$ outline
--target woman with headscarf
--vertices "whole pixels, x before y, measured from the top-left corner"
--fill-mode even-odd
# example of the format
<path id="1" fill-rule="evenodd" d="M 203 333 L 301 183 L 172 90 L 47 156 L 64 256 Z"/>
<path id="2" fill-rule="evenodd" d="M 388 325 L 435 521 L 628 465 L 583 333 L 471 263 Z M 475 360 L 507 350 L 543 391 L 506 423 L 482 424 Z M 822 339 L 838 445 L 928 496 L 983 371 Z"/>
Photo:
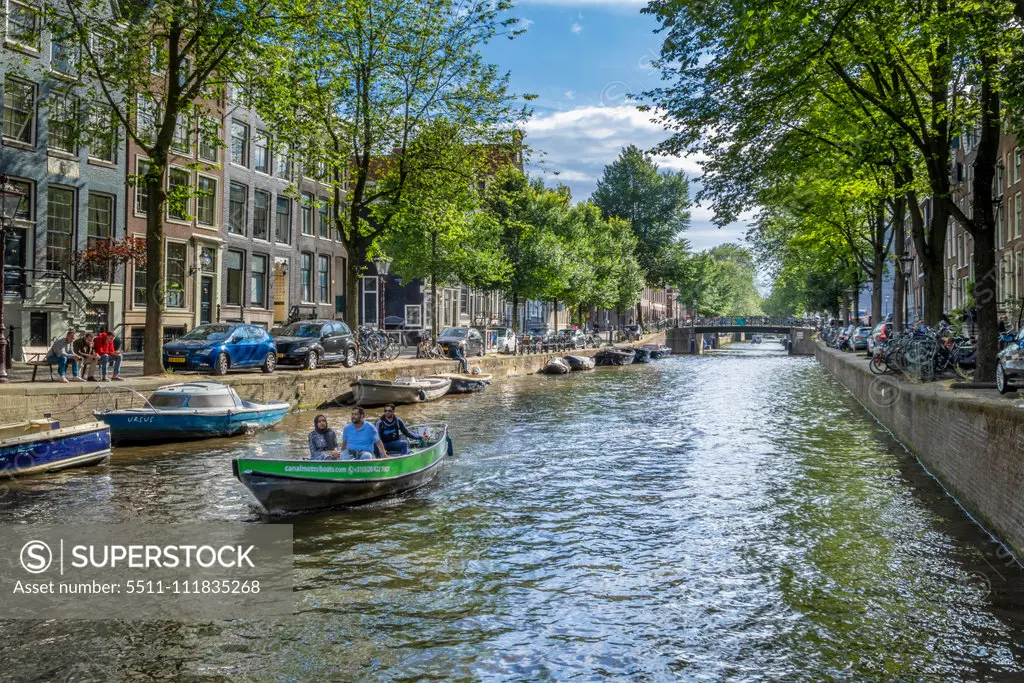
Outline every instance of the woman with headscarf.
<path id="1" fill-rule="evenodd" d="M 324 414 L 318 414 L 314 421 L 314 428 L 310 433 L 308 439 L 311 460 L 339 459 L 340 455 L 338 448 L 338 441 L 336 433 L 328 427 L 327 419 Z"/>

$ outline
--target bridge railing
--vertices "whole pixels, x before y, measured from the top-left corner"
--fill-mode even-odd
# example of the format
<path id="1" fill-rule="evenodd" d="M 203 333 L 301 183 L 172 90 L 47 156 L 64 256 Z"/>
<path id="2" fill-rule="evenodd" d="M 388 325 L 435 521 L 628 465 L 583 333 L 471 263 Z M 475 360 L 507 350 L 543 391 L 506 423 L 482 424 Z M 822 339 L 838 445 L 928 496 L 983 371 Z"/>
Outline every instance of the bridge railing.
<path id="1" fill-rule="evenodd" d="M 720 316 L 718 317 L 698 317 L 693 320 L 685 320 L 681 326 L 700 326 L 733 327 L 755 326 L 760 327 L 814 327 L 814 321 L 807 319 L 788 317 L 748 316 Z"/>

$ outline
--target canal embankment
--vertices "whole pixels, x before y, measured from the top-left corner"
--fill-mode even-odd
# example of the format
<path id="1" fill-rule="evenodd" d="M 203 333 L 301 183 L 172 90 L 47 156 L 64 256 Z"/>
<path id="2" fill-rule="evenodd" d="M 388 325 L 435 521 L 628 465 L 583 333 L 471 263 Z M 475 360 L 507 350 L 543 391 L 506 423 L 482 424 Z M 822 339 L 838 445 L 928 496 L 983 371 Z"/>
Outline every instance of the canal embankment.
<path id="1" fill-rule="evenodd" d="M 143 405 L 140 397 L 165 384 L 200 379 L 215 379 L 233 387 L 242 398 L 259 402 L 284 401 L 291 403 L 294 411 L 307 410 L 342 402 L 355 378 L 390 380 L 400 376 L 422 376 L 459 372 L 459 362 L 445 359 L 402 358 L 391 362 L 359 364 L 351 368 L 324 367 L 311 371 L 283 367 L 268 375 L 260 372 L 230 373 L 225 377 L 216 378 L 200 373 L 185 373 L 126 378 L 124 382 L 89 383 L 22 382 L 0 385 L 0 425 L 31 419 L 38 419 L 47 414 L 69 426 L 94 420 L 93 410 Z M 566 354 L 548 352 L 518 355 L 490 354 L 480 358 L 469 358 L 470 367 L 479 366 L 480 372 L 500 379 L 537 373 L 553 356 Z M 664 343 L 664 331 L 645 338 L 643 343 Z M 578 355 L 594 355 L 598 349 L 572 351 Z"/>
<path id="2" fill-rule="evenodd" d="M 1024 437 L 1024 400 L 1015 394 L 1004 397 L 993 391 L 952 389 L 952 382 L 920 382 L 890 375 L 880 376 L 872 373 L 863 354 L 844 353 L 816 344 L 815 356 L 860 402 L 863 406 L 905 446 L 966 510 L 993 534 L 1012 549 L 1017 558 L 1024 557 Z"/>

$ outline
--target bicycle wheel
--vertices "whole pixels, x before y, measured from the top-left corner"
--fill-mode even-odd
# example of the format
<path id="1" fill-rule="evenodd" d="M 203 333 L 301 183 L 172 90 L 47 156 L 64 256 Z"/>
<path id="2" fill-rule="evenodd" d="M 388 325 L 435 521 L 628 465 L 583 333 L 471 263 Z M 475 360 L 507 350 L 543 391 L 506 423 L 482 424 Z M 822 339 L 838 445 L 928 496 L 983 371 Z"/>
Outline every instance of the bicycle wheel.
<path id="1" fill-rule="evenodd" d="M 386 361 L 393 361 L 398 358 L 401 352 L 401 347 L 397 342 L 390 338 L 389 339 L 389 343 L 385 349 Z"/>
<path id="2" fill-rule="evenodd" d="M 889 372 L 889 368 L 884 359 L 880 356 L 874 356 L 869 365 L 871 371 L 876 374 L 885 374 Z"/>
<path id="3" fill-rule="evenodd" d="M 957 375 L 963 380 L 967 382 L 973 382 L 975 374 L 975 362 L 963 363 L 960 361 L 967 361 L 967 358 L 957 358 L 954 368 Z"/>

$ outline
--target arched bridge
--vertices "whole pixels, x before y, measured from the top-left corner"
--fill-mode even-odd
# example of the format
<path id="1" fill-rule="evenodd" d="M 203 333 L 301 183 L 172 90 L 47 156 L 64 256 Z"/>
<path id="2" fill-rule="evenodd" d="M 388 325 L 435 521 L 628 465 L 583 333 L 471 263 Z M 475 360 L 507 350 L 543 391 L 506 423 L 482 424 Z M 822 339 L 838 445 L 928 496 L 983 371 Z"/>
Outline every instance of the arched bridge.
<path id="1" fill-rule="evenodd" d="M 759 316 L 733 317 L 698 318 L 680 326 L 666 330 L 666 344 L 672 348 L 673 354 L 703 353 L 705 338 L 712 347 L 717 347 L 718 335 L 725 333 L 736 335 L 735 340 L 747 339 L 756 334 L 776 334 L 788 337 L 787 348 L 790 354 L 803 355 L 813 355 L 813 341 L 814 327 L 811 321 L 792 318 L 774 318 Z"/>

